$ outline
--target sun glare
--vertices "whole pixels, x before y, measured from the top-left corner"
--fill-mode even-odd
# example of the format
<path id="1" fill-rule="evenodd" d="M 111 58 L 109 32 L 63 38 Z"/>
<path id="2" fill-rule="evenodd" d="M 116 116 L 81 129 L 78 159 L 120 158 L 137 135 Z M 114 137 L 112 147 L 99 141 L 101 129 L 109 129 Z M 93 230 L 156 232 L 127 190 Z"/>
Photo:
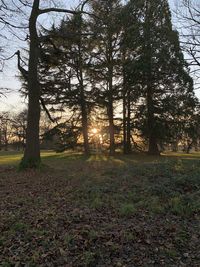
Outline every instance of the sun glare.
<path id="1" fill-rule="evenodd" d="M 95 128 L 94 128 L 91 130 L 93 134 L 97 134 L 98 130 Z"/>

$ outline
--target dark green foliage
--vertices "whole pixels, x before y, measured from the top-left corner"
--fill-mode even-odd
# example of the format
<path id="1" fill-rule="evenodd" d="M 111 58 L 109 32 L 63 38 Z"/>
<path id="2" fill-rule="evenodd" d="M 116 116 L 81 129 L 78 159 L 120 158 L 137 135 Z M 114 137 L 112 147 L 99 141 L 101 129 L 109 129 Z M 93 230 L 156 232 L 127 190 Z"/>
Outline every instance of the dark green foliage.
<path id="1" fill-rule="evenodd" d="M 167 0 L 161 1 L 130 1 L 124 9 L 124 25 L 125 29 L 124 40 L 124 46 L 128 53 L 125 66 L 125 70 L 128 82 L 132 88 L 131 93 L 133 104 L 139 100 L 139 108 L 136 110 L 135 123 L 136 128 L 149 140 L 149 149 L 150 153 L 158 153 L 158 143 L 162 148 L 162 144 L 169 139 L 171 124 L 180 121 L 185 108 L 194 108 L 192 102 L 194 102 L 193 82 L 188 73 L 188 69 L 179 45 L 178 33 L 172 28 L 170 11 Z M 179 110 L 181 114 L 176 116 Z M 132 56 L 130 59 L 130 52 Z"/>
<path id="2" fill-rule="evenodd" d="M 76 127 L 73 125 L 71 125 L 66 123 L 62 123 L 47 131 L 49 132 L 45 132 L 43 136 L 43 141 L 50 141 L 53 143 L 55 143 L 55 150 L 58 152 L 62 152 L 68 149 L 73 149 L 77 146 L 78 140 L 79 137 L 81 133 L 81 129 L 80 127 Z"/>
<path id="3" fill-rule="evenodd" d="M 64 17 L 57 26 L 53 25 L 50 30 L 43 30 L 41 38 L 40 52 L 38 73 L 42 99 L 41 103 L 49 118 L 54 115 L 53 122 L 58 125 L 50 131 L 52 135 L 62 124 L 65 130 L 59 130 L 60 139 L 59 146 L 60 151 L 77 146 L 80 140 L 83 144 L 85 153 L 89 154 L 92 142 L 91 129 L 97 126 L 99 138 L 103 141 L 103 146 L 112 154 L 123 145 L 124 154 L 128 154 L 134 150 L 144 150 L 152 154 L 158 155 L 166 149 L 178 150 L 180 145 L 188 154 L 193 148 L 198 149 L 199 145 L 199 102 L 194 94 L 193 81 L 179 43 L 179 34 L 174 28 L 171 21 L 171 14 L 167 0 L 130 0 L 125 3 L 119 0 L 103 1 L 92 0 L 88 2 L 88 11 L 93 15 L 87 16 L 78 12 L 70 17 Z M 138 139 L 142 145 L 138 145 Z"/>

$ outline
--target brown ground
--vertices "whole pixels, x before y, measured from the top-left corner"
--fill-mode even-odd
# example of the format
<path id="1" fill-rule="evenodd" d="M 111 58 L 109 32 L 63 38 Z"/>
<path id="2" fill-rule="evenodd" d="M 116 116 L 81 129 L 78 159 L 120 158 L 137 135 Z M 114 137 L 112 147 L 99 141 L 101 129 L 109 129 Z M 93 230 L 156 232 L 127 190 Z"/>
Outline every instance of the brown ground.
<path id="1" fill-rule="evenodd" d="M 173 161 L 158 163 L 150 163 L 136 164 L 131 161 L 113 160 L 94 160 L 76 159 L 64 162 L 60 166 L 57 158 L 57 169 L 46 167 L 39 171 L 18 172 L 12 167 L 0 166 L 0 266 L 4 267 L 13 266 L 29 266 L 76 267 L 83 266 L 104 267 L 175 266 L 185 266 L 189 267 L 200 266 L 200 180 L 199 163 Z"/>

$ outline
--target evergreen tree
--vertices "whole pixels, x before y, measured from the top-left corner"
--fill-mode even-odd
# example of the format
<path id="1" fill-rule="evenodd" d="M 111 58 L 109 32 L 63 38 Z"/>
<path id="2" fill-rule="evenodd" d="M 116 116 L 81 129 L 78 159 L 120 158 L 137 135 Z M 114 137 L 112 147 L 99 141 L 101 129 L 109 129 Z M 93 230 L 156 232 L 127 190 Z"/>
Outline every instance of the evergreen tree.
<path id="1" fill-rule="evenodd" d="M 105 118 L 100 112 L 102 109 L 108 123 L 110 154 L 114 154 L 116 145 L 121 137 L 117 123 L 122 121 L 116 117 L 123 113 L 123 139 L 124 153 L 131 153 L 133 143 L 135 146 L 134 135 L 140 135 L 148 146 L 148 153 L 157 155 L 170 143 L 177 144 L 186 132 L 181 125 L 185 115 L 183 109 L 191 110 L 197 106 L 193 90 L 193 82 L 191 78 L 179 44 L 179 37 L 177 32 L 173 30 L 168 2 L 164 0 L 130 0 L 124 7 L 118 0 L 106 1 L 91 0 L 89 8 L 93 15 L 86 20 L 78 10 L 71 18 L 63 19 L 58 27 L 53 26 L 51 30 L 45 32 L 38 38 L 43 41 L 38 47 L 40 52 L 38 72 L 38 85 L 41 93 L 40 100 L 43 108 L 52 120 L 48 107 L 51 107 L 51 111 L 62 111 L 65 115 L 71 113 L 73 123 L 66 132 L 63 121 L 56 126 L 60 131 L 62 135 L 74 132 L 76 143 L 81 129 L 84 142 L 85 153 L 89 154 L 89 139 L 88 128 L 90 124 L 91 112 L 95 113 L 96 108 L 101 116 L 101 120 Z M 66 121 L 66 125 L 70 125 L 70 121 Z M 180 132 L 176 131 L 177 124 Z M 196 121 L 195 116 L 191 115 Z"/>
<path id="2" fill-rule="evenodd" d="M 165 134 L 166 119 L 168 115 L 173 108 L 167 109 L 166 101 L 170 99 L 173 95 L 190 94 L 193 90 L 193 84 L 188 72 L 184 58 L 179 45 L 179 40 L 177 32 L 172 29 L 171 16 L 168 3 L 166 0 L 154 0 L 146 1 L 130 1 L 128 5 L 131 6 L 131 10 L 136 11 L 139 29 L 139 33 L 135 42 L 136 44 L 135 56 L 133 60 L 133 67 L 136 62 L 137 70 L 135 76 L 138 80 L 137 84 L 142 90 L 142 96 L 139 101 L 140 103 L 140 110 L 138 120 L 139 129 L 141 130 L 144 136 L 148 138 L 149 147 L 148 150 L 149 154 L 159 154 L 159 149 L 158 145 L 162 140 Z M 131 20 L 135 22 L 135 17 Z"/>
<path id="3" fill-rule="evenodd" d="M 140 63 L 140 49 L 141 45 L 140 40 L 140 18 L 142 11 L 138 1 L 138 5 L 134 2 L 130 1 L 123 7 L 121 15 L 122 33 L 120 46 L 121 48 L 121 55 L 122 75 L 123 79 L 122 90 L 123 114 L 123 145 L 125 154 L 130 153 L 132 149 L 131 141 L 134 141 L 132 135 L 134 131 L 134 115 L 137 110 L 137 103 L 141 94 L 141 82 L 142 78 L 138 66 Z"/>
<path id="4" fill-rule="evenodd" d="M 93 58 L 92 62 L 92 66 L 90 69 L 94 86 L 97 88 L 97 97 L 96 99 L 99 106 L 105 108 L 107 115 L 109 125 L 110 147 L 110 154 L 113 154 L 115 151 L 115 124 L 114 120 L 115 112 L 115 103 L 119 96 L 119 86 L 120 84 L 119 79 L 120 75 L 119 71 L 120 43 L 120 33 L 121 35 L 120 27 L 120 16 L 119 16 L 121 9 L 120 0 L 112 0 L 108 1 L 102 0 L 92 0 L 91 3 L 91 11 L 94 15 L 90 21 L 91 29 L 97 38 L 93 38 L 93 47 L 92 54 Z"/>
<path id="5" fill-rule="evenodd" d="M 58 107 L 54 110 L 57 110 L 59 105 L 61 109 L 79 113 L 81 118 L 81 125 L 84 144 L 84 152 L 89 155 L 88 119 L 88 116 L 90 112 L 92 104 L 92 89 L 89 81 L 87 72 L 91 57 L 89 53 L 90 47 L 89 36 L 87 24 L 81 14 L 75 14 L 72 18 L 64 19 L 57 29 L 53 27 L 51 31 L 47 33 L 51 36 L 51 41 L 47 40 L 46 46 L 43 49 L 43 59 L 41 63 L 41 76 L 43 80 L 46 103 Z M 51 101 L 47 100 L 51 95 Z M 50 82 L 48 84 L 48 78 Z"/>

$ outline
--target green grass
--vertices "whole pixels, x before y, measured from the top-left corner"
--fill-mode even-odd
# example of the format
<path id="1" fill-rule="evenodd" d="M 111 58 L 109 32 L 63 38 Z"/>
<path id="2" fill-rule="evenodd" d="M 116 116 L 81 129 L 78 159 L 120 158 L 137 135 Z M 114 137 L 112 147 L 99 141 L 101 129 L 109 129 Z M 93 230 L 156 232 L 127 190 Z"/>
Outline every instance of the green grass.
<path id="1" fill-rule="evenodd" d="M 133 215 L 136 211 L 136 209 L 133 203 L 122 203 L 119 210 L 119 214 L 122 216 L 124 216 L 128 218 L 129 217 Z"/>
<path id="2" fill-rule="evenodd" d="M 81 153 L 70 153 L 72 152 L 57 153 L 53 151 L 48 150 L 46 151 L 41 151 L 41 156 L 44 163 L 48 163 L 51 164 L 52 162 L 56 165 L 55 161 L 58 162 L 62 167 L 62 161 L 70 160 L 74 160 L 83 158 L 84 160 L 85 156 Z M 15 165 L 19 164 L 22 157 L 23 157 L 23 153 L 22 152 L 8 151 L 0 151 L 0 166 L 3 165 Z"/>
<path id="3" fill-rule="evenodd" d="M 154 162 L 154 163 L 170 161 L 171 160 L 178 160 L 180 159 L 185 161 L 196 160 L 200 160 L 200 152 L 195 152 L 190 154 L 180 153 L 174 153 L 170 152 L 166 153 L 163 153 L 161 157 L 153 156 L 148 156 L 144 154 L 140 154 L 126 155 L 116 154 L 116 156 L 112 157 L 104 155 L 92 155 L 88 157 L 84 156 L 81 152 L 72 152 L 72 151 L 60 153 L 55 152 L 50 150 L 41 151 L 41 156 L 44 163 L 53 163 L 56 167 L 57 161 L 59 166 L 62 168 L 65 162 L 71 160 L 69 161 L 76 160 L 81 160 L 91 162 L 95 161 L 102 162 L 107 162 L 107 161 L 122 165 L 127 163 L 143 163 Z M 15 165 L 19 163 L 24 153 L 15 151 L 0 151 L 0 165 Z"/>

